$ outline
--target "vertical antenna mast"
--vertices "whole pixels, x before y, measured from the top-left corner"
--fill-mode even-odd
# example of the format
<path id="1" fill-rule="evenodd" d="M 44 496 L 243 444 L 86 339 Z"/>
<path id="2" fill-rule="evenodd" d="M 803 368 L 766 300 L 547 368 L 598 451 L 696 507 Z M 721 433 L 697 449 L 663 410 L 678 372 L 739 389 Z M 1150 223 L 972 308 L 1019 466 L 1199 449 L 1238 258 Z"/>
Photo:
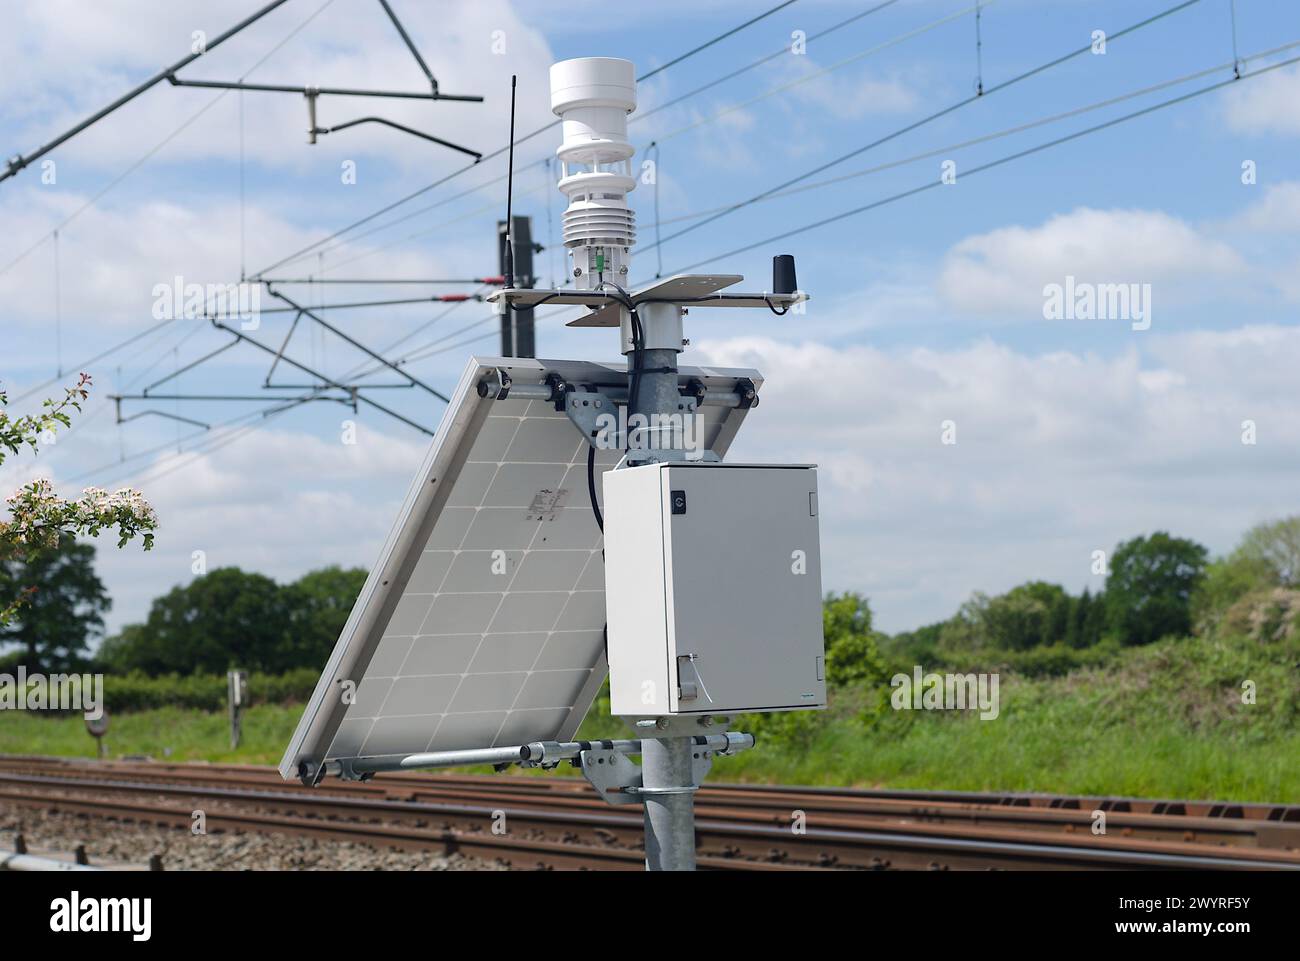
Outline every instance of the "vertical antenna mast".
<path id="1" fill-rule="evenodd" d="M 514 243 L 512 213 L 513 173 L 513 163 L 515 139 L 516 91 L 517 75 L 511 75 L 511 105 L 508 162 L 507 208 L 506 221 L 504 287 L 509 288 L 514 287 Z"/>

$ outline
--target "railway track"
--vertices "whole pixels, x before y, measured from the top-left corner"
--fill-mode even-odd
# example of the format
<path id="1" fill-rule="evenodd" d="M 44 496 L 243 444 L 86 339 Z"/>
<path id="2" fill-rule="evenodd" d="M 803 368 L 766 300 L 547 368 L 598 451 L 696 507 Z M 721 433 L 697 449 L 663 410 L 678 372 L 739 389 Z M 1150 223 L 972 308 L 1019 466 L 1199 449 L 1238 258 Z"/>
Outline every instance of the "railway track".
<path id="1" fill-rule="evenodd" d="M 1300 806 L 1023 795 L 795 788 L 714 784 L 697 793 L 697 843 L 701 870 L 1086 869 L 1300 870 Z M 580 779 L 559 777 L 439 775 L 403 772 L 360 783 L 329 782 L 311 790 L 282 780 L 273 769 L 256 766 L 0 757 L 0 802 L 189 829 L 195 809 L 204 811 L 209 831 L 275 832 L 469 855 L 524 869 L 549 868 L 641 869 L 642 818 L 638 807 L 610 808 Z M 1092 834 L 1095 810 L 1106 811 L 1106 834 Z"/>

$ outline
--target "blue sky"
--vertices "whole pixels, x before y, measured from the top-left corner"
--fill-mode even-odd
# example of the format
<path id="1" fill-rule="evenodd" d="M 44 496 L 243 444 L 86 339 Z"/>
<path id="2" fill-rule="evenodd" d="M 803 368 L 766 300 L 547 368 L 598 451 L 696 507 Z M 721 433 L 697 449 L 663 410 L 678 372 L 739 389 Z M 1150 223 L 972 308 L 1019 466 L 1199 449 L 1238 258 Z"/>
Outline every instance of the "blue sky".
<path id="1" fill-rule="evenodd" d="M 1300 67 L 1250 73 L 1300 54 L 1300 46 L 1246 62 L 1241 82 L 968 178 L 964 170 L 1232 77 L 1233 41 L 1229 0 L 1204 0 L 1003 90 L 998 84 L 1176 5 L 1172 2 L 1001 1 L 981 6 L 982 77 L 987 96 L 811 178 L 810 183 L 929 153 L 926 158 L 747 207 L 663 245 L 663 272 L 702 262 L 766 285 L 772 253 L 793 253 L 812 301 L 804 315 L 693 310 L 687 362 L 758 366 L 769 381 L 733 457 L 822 464 L 825 586 L 868 593 L 881 626 L 894 631 L 946 617 L 972 590 L 999 591 L 1033 577 L 1097 589 L 1090 553 L 1142 532 L 1166 528 L 1224 552 L 1250 524 L 1297 511 L 1297 304 L 1300 300 Z M 272 264 L 463 165 L 459 155 L 397 132 L 362 127 L 305 144 L 306 109 L 297 95 L 219 93 L 162 85 L 53 153 L 53 184 L 38 163 L 0 186 L 0 376 L 14 399 L 149 326 L 156 283 L 228 283 Z M 225 343 L 201 321 L 180 320 L 91 365 L 96 394 L 76 430 L 40 455 L 0 467 L 6 490 L 39 472 L 73 493 L 85 485 L 142 487 L 164 520 L 154 553 L 101 548 L 99 566 L 115 597 L 112 626 L 144 616 L 150 598 L 190 578 L 193 552 L 288 579 L 323 563 L 371 564 L 428 438 L 372 410 L 360 413 L 357 445 L 339 443 L 346 409 L 322 402 L 263 420 L 255 403 L 124 404 L 125 416 L 154 406 L 214 425 L 247 414 L 254 426 L 203 432 L 152 416 L 116 426 L 107 393 L 135 391 Z M 663 236 L 696 222 L 682 217 L 745 200 L 970 96 L 977 81 L 974 0 L 902 0 L 810 42 L 802 56 L 782 49 L 879 4 L 801 0 L 640 85 L 641 114 L 778 50 L 765 64 L 631 124 L 633 143 L 656 142 Z M 546 70 L 552 60 L 589 55 L 629 57 L 643 74 L 770 7 L 768 3 L 622 5 L 582 24 L 570 4 L 399 0 L 394 4 L 446 92 L 484 94 L 484 105 L 320 99 L 324 125 L 376 112 L 488 153 L 507 140 L 509 74 L 519 75 L 520 132 L 549 123 Z M 28 151 L 188 50 L 193 30 L 214 35 L 258 6 L 248 2 L 4 3 L 8 32 L 0 40 L 0 141 L 7 156 Z M 376 2 L 293 0 L 182 72 L 182 77 L 416 90 L 423 78 Z M 280 277 L 484 276 L 495 272 L 495 222 L 504 210 L 504 162 L 497 158 L 274 271 Z M 490 310 L 468 302 L 404 343 L 433 350 L 409 369 L 432 385 L 449 389 L 469 354 L 497 349 Z M 1151 322 L 1044 319 L 1043 286 L 1065 280 L 1151 285 Z M 554 129 L 518 147 L 515 212 L 533 216 L 543 283 L 563 261 L 553 237 L 562 207 L 543 162 L 559 143 Z M 1236 0 L 1236 52 L 1241 59 L 1300 41 L 1300 6 L 1275 0 Z M 368 344 L 387 347 L 447 310 L 423 305 L 333 312 L 329 319 Z M 267 359 L 242 346 L 173 381 L 188 393 L 256 393 Z M 541 357 L 615 357 L 609 333 L 563 329 L 573 309 L 553 309 L 538 324 Z M 716 255 L 938 179 L 943 161 L 955 162 L 955 182 L 722 261 Z M 299 328 L 289 354 L 338 374 L 362 358 L 331 335 Z M 653 191 L 643 184 L 629 197 L 641 224 L 632 277 L 655 275 Z M 1218 67 L 1200 78 L 973 146 L 955 145 Z M 412 296 L 412 288 L 294 287 L 309 304 Z M 375 396 L 431 427 L 444 407 L 427 393 L 385 390 Z M 266 314 L 259 337 L 278 344 L 290 318 Z M 28 411 L 53 385 L 11 405 Z M 941 443 L 943 422 L 955 423 L 957 444 Z M 1242 444 L 1243 422 L 1254 422 L 1257 443 Z"/>

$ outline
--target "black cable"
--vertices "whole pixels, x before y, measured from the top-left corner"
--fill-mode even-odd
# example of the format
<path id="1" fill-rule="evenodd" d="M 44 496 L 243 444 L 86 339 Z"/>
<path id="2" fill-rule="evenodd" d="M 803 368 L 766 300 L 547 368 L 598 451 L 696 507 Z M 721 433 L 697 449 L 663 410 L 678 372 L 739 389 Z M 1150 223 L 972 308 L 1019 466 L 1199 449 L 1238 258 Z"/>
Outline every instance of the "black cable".
<path id="1" fill-rule="evenodd" d="M 783 309 L 779 310 L 772 304 L 768 296 L 764 294 L 763 299 L 769 310 L 774 314 L 778 316 L 783 316 L 788 313 L 790 309 L 790 305 L 786 305 Z"/>
<path id="2" fill-rule="evenodd" d="M 519 307 L 507 300 L 508 309 L 514 311 L 526 311 L 545 304 L 550 301 L 562 295 L 562 292 L 557 292 L 548 295 L 525 307 Z M 523 290 L 529 288 L 519 288 Z"/>
<path id="3" fill-rule="evenodd" d="M 595 463 L 596 447 L 592 442 L 589 446 L 587 461 L 587 472 L 589 496 L 594 518 L 603 536 L 604 530 L 603 515 L 598 502 L 595 477 Z"/>
<path id="4" fill-rule="evenodd" d="M 645 343 L 644 330 L 634 307 L 629 307 L 633 345 L 633 367 L 630 380 L 627 413 L 629 421 L 638 404 L 640 384 L 644 366 L 644 357 Z M 624 445 L 630 448 L 630 428 Z"/>
<path id="5" fill-rule="evenodd" d="M 639 318 L 635 304 L 625 289 L 611 281 L 602 281 L 598 287 L 610 287 L 617 292 L 614 296 L 629 312 L 632 340 L 632 368 L 630 373 L 628 401 L 626 408 L 628 423 L 637 406 L 641 376 L 643 372 L 645 343 L 644 330 Z M 625 450 L 630 448 L 630 438 L 631 432 L 629 428 L 624 439 Z"/>

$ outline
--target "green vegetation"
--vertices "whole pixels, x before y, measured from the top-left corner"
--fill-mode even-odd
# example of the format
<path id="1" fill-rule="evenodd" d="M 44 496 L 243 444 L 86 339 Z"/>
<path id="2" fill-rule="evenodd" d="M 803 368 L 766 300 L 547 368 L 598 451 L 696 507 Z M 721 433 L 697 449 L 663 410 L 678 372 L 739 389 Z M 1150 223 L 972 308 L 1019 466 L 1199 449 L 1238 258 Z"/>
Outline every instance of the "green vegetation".
<path id="1" fill-rule="evenodd" d="M 0 648 L 15 644 L 19 649 L 12 660 L 26 665 L 29 671 L 65 672 L 86 661 L 89 639 L 103 629 L 103 615 L 111 605 L 105 586 L 94 571 L 95 547 L 89 544 L 80 544 L 70 535 L 64 534 L 53 549 L 12 554 L 0 560 L 0 598 L 25 597 L 25 603 L 11 615 L 7 623 L 0 623 Z"/>
<path id="2" fill-rule="evenodd" d="M 136 671 L 152 676 L 173 673 L 219 673 L 234 668 L 273 673 L 299 668 L 320 668 L 328 658 L 367 576 L 363 569 L 332 566 L 306 574 L 296 582 L 281 586 L 266 576 L 230 567 L 212 570 L 154 600 L 145 623 L 126 626 L 117 636 L 105 639 L 98 657 L 107 670 L 122 672 Z"/>
<path id="3" fill-rule="evenodd" d="M 853 594 L 828 596 L 823 613 L 832 706 L 828 711 L 745 716 L 733 726 L 757 733 L 762 749 L 718 761 L 711 776 L 720 780 L 978 790 L 1065 792 L 1295 802 L 1300 791 L 1300 516 L 1254 528 L 1232 554 L 1207 562 L 1203 547 L 1162 533 L 1127 541 L 1114 551 L 1106 590 L 1074 597 L 1057 585 L 1033 581 L 994 598 L 976 595 L 948 620 L 891 637 L 874 630 L 866 598 Z M 111 753 L 180 758 L 277 762 L 301 710 L 286 703 L 303 697 L 314 677 L 315 667 L 279 677 L 254 674 L 243 747 L 228 751 L 221 676 L 119 677 L 107 681 Z M 979 720 L 978 712 L 891 710 L 891 677 L 920 665 L 925 672 L 996 673 L 1001 703 L 997 720 Z M 79 718 L 15 714 L 0 722 L 0 753 L 90 754 L 94 747 Z M 608 695 L 602 695 L 579 733 L 583 737 L 627 736 L 627 728 L 608 715 Z M 346 618 L 347 604 L 318 603 L 298 618 Z M 337 573 L 315 579 L 317 597 L 341 597 Z M 210 714 L 176 709 L 177 702 L 209 710 Z"/>
<path id="4" fill-rule="evenodd" d="M 229 723 L 225 711 L 203 711 L 173 706 L 128 713 L 112 713 L 104 745 L 108 756 L 147 756 L 160 760 L 278 764 L 303 708 L 299 706 L 264 704 L 252 707 L 244 714 L 241 746 L 231 751 Z M 96 746 L 79 715 L 39 714 L 13 710 L 0 719 L 0 754 L 15 754 L 95 757 Z"/>

